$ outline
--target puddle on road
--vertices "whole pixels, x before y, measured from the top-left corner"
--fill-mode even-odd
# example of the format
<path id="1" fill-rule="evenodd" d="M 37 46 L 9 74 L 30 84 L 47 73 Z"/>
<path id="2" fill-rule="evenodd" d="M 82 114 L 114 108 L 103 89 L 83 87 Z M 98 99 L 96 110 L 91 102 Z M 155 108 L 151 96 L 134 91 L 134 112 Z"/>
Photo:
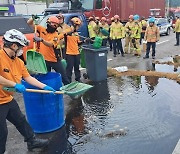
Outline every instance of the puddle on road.
<path id="1" fill-rule="evenodd" d="M 155 64 L 155 69 L 157 72 L 161 72 L 174 73 L 175 72 L 180 73 L 180 67 L 176 67 L 172 65 L 162 64 L 164 65 L 160 64 Z"/>
<path id="2" fill-rule="evenodd" d="M 157 154 L 161 153 L 166 154 L 172 153 L 176 144 L 180 137 L 179 124 L 180 126 L 180 95 L 179 97 L 180 86 L 176 81 L 155 77 L 137 77 L 108 78 L 108 81 L 101 82 L 97 84 L 82 97 L 82 103 L 79 103 L 67 116 L 66 122 L 68 139 L 72 146 L 74 152 L 80 154 L 97 154 L 101 153 L 108 154 L 110 153 L 115 154 L 119 153 L 124 154 Z M 126 134 L 121 134 L 123 130 Z"/>

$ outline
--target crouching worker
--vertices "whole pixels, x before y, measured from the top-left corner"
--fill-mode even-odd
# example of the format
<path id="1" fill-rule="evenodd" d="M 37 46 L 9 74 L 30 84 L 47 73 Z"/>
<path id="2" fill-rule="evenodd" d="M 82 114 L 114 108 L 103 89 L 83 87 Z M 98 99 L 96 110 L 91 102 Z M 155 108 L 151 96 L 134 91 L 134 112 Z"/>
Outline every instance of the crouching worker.
<path id="1" fill-rule="evenodd" d="M 0 154 L 3 154 L 5 151 L 6 143 L 8 132 L 6 121 L 6 119 L 14 125 L 24 138 L 24 141 L 27 142 L 27 148 L 31 151 L 38 148 L 43 148 L 47 146 L 49 141 L 46 139 L 40 139 L 36 138 L 34 133 L 31 127 L 28 123 L 25 117 L 20 110 L 20 109 L 16 101 L 13 97 L 12 92 L 8 92 L 3 90 L 3 86 L 10 87 L 14 87 L 17 91 L 21 93 L 25 92 L 25 87 L 21 84 L 21 80 L 22 78 L 27 82 L 32 85 L 45 90 L 49 90 L 53 92 L 55 92 L 56 91 L 52 88 L 40 82 L 34 78 L 30 76 L 22 60 L 20 60 L 17 56 L 24 46 L 27 46 L 29 42 L 28 41 L 24 35 L 20 32 L 14 29 L 13 29 L 6 32 L 3 37 L 4 44 L 3 49 L 0 50 Z"/>
<path id="2" fill-rule="evenodd" d="M 71 19 L 72 27 L 73 30 L 74 28 L 74 31 L 65 35 L 65 39 L 66 53 L 67 66 L 66 70 L 68 78 L 71 83 L 72 79 L 72 72 L 74 67 L 75 79 L 76 81 L 81 82 L 80 80 L 81 76 L 80 69 L 79 71 L 80 60 L 79 45 L 87 41 L 80 41 L 80 38 L 77 31 L 81 25 L 81 20 L 79 18 L 75 17 Z"/>

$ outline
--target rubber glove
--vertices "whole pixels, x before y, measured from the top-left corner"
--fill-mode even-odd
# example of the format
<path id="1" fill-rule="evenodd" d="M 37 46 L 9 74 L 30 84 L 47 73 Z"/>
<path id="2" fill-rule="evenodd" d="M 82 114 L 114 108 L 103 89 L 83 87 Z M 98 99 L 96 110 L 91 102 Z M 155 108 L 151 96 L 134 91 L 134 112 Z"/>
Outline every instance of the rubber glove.
<path id="1" fill-rule="evenodd" d="M 26 91 L 26 89 L 24 85 L 20 84 L 17 83 L 14 88 L 15 88 L 17 92 L 22 93 Z"/>
<path id="2" fill-rule="evenodd" d="M 32 14 L 32 19 L 35 20 L 41 18 L 39 16 Z"/>
<path id="3" fill-rule="evenodd" d="M 33 37 L 34 42 L 42 42 L 44 40 L 40 37 L 35 36 L 34 39 Z"/>
<path id="4" fill-rule="evenodd" d="M 57 90 L 55 90 L 51 87 L 46 85 L 43 89 L 46 90 L 51 91 L 54 95 L 54 92 Z"/>

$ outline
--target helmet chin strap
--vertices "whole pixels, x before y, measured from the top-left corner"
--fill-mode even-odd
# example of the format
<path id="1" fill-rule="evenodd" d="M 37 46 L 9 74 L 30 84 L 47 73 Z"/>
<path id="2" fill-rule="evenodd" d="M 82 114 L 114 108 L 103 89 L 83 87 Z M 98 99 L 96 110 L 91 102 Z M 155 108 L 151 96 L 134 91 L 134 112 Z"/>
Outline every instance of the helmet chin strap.
<path id="1" fill-rule="evenodd" d="M 15 59 L 17 54 L 17 52 L 19 49 L 16 50 L 10 47 L 9 48 L 16 53 L 15 54 L 15 55 L 10 57 L 11 59 Z"/>

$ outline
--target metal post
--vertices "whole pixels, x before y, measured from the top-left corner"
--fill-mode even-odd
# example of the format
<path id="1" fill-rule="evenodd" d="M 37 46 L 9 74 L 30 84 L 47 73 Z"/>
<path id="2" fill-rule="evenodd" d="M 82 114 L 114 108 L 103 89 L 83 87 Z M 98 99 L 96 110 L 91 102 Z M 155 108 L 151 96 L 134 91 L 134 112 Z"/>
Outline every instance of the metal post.
<path id="1" fill-rule="evenodd" d="M 167 3 L 167 7 L 166 16 L 169 16 L 169 12 L 170 0 L 168 0 Z"/>
<path id="2" fill-rule="evenodd" d="M 47 9 L 49 5 L 49 1 L 47 0 L 46 0 L 46 7 Z"/>
<path id="3" fill-rule="evenodd" d="M 26 1 L 26 5 L 25 3 L 26 7 L 27 15 L 29 15 L 28 9 L 27 0 Z"/>

